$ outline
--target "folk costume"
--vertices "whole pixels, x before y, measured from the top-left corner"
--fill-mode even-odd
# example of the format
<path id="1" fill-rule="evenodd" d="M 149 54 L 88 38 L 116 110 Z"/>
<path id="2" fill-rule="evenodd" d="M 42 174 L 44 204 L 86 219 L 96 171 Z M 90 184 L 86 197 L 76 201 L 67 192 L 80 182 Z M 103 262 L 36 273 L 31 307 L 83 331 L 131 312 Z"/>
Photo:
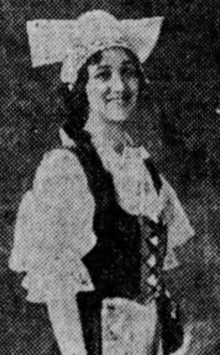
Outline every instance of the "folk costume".
<path id="1" fill-rule="evenodd" d="M 62 355 L 94 355 L 157 354 L 161 350 L 165 355 L 176 349 L 176 344 L 169 344 L 169 331 L 174 323 L 179 328 L 178 315 L 172 307 L 163 281 L 162 270 L 172 268 L 178 265 L 174 252 L 175 247 L 185 242 L 193 235 L 193 231 L 174 191 L 168 183 L 157 171 L 147 151 L 142 147 L 135 147 L 130 137 L 125 135 L 122 149 L 116 151 L 104 141 L 101 128 L 90 126 L 88 122 L 82 131 L 76 130 L 66 124 L 60 131 L 62 146 L 46 153 L 36 173 L 32 189 L 25 194 L 21 202 L 17 216 L 14 244 L 9 262 L 10 268 L 18 272 L 27 272 L 22 284 L 28 291 L 27 301 L 46 304 L 53 329 Z M 75 21 L 56 21 L 40 20 L 28 22 L 27 28 L 30 40 L 32 58 L 34 66 L 63 61 L 61 80 L 74 86 L 78 71 L 90 56 L 100 50 L 114 46 L 118 46 L 132 50 L 143 64 L 156 42 L 161 24 L 161 18 L 119 21 L 104 11 L 94 11 L 85 14 Z"/>

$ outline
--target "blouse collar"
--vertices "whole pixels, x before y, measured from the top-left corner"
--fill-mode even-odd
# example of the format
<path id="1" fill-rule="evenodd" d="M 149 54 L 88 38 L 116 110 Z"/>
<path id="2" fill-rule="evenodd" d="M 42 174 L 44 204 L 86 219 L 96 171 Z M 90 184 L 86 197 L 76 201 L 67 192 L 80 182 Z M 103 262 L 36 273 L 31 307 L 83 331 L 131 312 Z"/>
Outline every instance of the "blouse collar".
<path id="1" fill-rule="evenodd" d="M 132 139 L 129 134 L 125 132 L 124 137 L 122 144 L 122 149 L 119 148 L 115 153 L 119 155 L 127 155 L 126 153 L 130 152 L 131 151 L 135 151 L 137 155 L 141 156 L 144 160 L 149 158 L 151 156 L 143 146 L 136 147 Z M 100 128 L 94 130 L 94 127 L 89 127 L 91 126 L 86 125 L 84 129 L 85 132 L 90 135 L 91 139 L 92 140 L 94 145 L 98 151 L 101 155 L 108 151 L 109 145 L 110 144 L 106 144 L 106 141 L 103 136 L 101 127 L 98 127 Z M 73 138 L 72 138 L 64 128 L 60 128 L 59 135 L 60 133 L 60 137 L 63 147 L 67 148 L 76 147 L 76 143 Z"/>

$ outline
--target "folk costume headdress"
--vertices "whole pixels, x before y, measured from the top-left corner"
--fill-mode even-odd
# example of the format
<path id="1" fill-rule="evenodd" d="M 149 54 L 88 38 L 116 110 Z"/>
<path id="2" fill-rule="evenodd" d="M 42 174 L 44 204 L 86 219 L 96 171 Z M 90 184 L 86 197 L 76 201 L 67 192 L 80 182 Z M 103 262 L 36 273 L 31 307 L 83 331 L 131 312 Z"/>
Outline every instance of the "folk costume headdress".
<path id="1" fill-rule="evenodd" d="M 81 15 L 77 20 L 36 20 L 27 22 L 27 32 L 28 32 L 32 63 L 33 67 L 41 66 L 47 64 L 52 64 L 56 62 L 62 62 L 61 79 L 63 83 L 74 84 L 77 78 L 78 71 L 86 62 L 89 57 L 98 51 L 113 47 L 121 47 L 130 49 L 138 58 L 141 63 L 145 62 L 152 51 L 158 38 L 162 22 L 162 17 L 147 18 L 136 20 L 118 20 L 110 14 L 102 10 L 95 10 Z"/>

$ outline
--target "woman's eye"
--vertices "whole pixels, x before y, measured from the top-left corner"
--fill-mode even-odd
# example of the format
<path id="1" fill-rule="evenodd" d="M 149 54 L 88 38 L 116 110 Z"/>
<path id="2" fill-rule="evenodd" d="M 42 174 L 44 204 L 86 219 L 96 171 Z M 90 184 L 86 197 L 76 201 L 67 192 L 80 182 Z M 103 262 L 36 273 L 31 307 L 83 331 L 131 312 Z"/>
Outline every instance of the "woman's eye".
<path id="1" fill-rule="evenodd" d="M 103 71 L 96 74 L 96 78 L 101 79 L 104 81 L 107 80 L 109 80 L 111 76 L 111 73 L 110 72 L 106 70 L 107 71 Z"/>
<path id="2" fill-rule="evenodd" d="M 126 67 L 124 68 L 123 68 L 121 72 L 122 76 L 129 77 L 137 77 L 137 70 L 135 68 L 131 67 Z"/>

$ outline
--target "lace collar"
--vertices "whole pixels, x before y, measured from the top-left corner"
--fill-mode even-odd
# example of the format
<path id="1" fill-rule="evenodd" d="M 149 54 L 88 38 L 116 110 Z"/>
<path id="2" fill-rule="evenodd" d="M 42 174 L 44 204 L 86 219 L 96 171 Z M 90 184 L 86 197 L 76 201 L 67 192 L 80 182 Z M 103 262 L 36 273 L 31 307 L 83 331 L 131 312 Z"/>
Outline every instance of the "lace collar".
<path id="1" fill-rule="evenodd" d="M 132 215 L 144 215 L 148 217 L 152 220 L 157 223 L 163 207 L 163 190 L 158 194 L 154 186 L 150 172 L 146 168 L 144 161 L 149 158 L 149 155 L 143 146 L 138 147 L 134 147 L 129 144 L 125 144 L 122 154 L 118 153 L 99 139 L 101 135 L 91 136 L 91 138 L 106 170 L 107 170 L 112 174 L 119 201 L 119 203 L 123 209 Z M 60 130 L 63 146 L 68 148 L 76 146 L 76 142 L 67 135 L 63 129 Z M 87 132 L 82 134 L 88 134 Z"/>

